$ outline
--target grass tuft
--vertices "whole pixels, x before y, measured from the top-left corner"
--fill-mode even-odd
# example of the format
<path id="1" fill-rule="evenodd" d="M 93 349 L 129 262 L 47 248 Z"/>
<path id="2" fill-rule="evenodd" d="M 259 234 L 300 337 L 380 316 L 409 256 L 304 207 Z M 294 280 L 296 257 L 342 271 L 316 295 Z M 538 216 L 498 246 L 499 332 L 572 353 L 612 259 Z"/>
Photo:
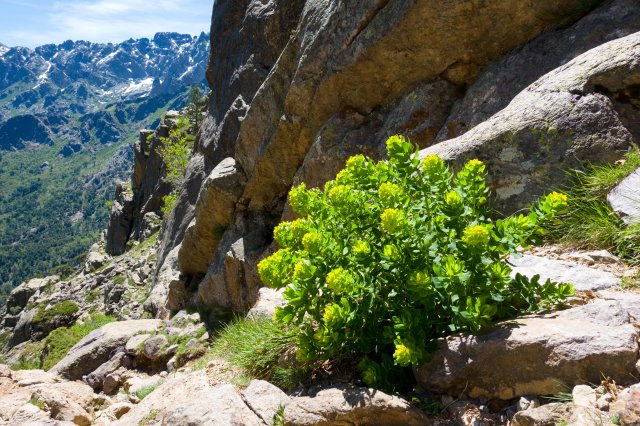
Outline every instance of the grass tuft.
<path id="1" fill-rule="evenodd" d="M 552 241 L 569 244 L 578 248 L 589 249 L 606 249 L 626 260 L 633 265 L 640 265 L 640 224 L 636 225 L 626 226 L 609 205 L 607 201 L 607 194 L 627 176 L 640 167 L 640 153 L 637 148 L 628 153 L 623 164 L 588 165 L 584 170 L 572 172 L 573 181 L 567 192 L 568 196 L 568 211 L 547 227 L 547 235 Z"/>
<path id="2" fill-rule="evenodd" d="M 284 354 L 292 352 L 295 347 L 295 332 L 276 324 L 272 318 L 256 318 L 252 319 L 240 318 L 235 318 L 220 332 L 215 340 L 211 351 L 213 355 L 226 360 L 230 365 L 239 369 L 247 377 L 266 380 L 285 390 L 293 388 L 303 380 L 309 377 L 310 367 L 305 364 L 294 363 L 284 366 L 280 365 L 279 361 Z"/>
<path id="3" fill-rule="evenodd" d="M 144 387 L 141 389 L 135 392 L 134 394 L 139 400 L 143 399 L 154 391 L 160 386 L 164 383 L 164 380 L 159 380 L 159 381 L 151 385 Z"/>

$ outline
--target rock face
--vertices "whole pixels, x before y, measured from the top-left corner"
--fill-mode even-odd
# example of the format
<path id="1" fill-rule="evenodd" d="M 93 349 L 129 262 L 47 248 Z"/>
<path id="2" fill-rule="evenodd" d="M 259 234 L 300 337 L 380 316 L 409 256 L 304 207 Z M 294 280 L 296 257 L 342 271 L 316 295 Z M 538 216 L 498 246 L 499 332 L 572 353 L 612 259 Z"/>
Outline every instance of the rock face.
<path id="1" fill-rule="evenodd" d="M 629 382 L 638 357 L 638 333 L 629 319 L 629 314 L 618 302 L 602 300 L 579 307 L 542 316 L 527 317 L 498 325 L 495 330 L 479 336 L 458 335 L 447 338 L 440 342 L 438 351 L 433 354 L 432 361 L 417 369 L 416 378 L 423 387 L 432 391 L 457 395 L 464 392 L 472 397 L 508 399 L 525 395 L 548 395 L 560 392 L 568 386 L 584 383 L 599 383 L 604 374 L 619 383 Z"/>
<path id="2" fill-rule="evenodd" d="M 108 324 L 86 336 L 71 349 L 67 355 L 52 368 L 51 372 L 58 374 L 71 380 L 77 380 L 90 373 L 108 361 L 118 348 L 123 348 L 131 336 L 140 333 L 156 331 L 161 325 L 161 320 L 132 320 L 112 323 Z"/>
<path id="3" fill-rule="evenodd" d="M 516 96 L 506 108 L 461 136 L 438 144 L 421 151 L 421 155 L 437 154 L 457 166 L 472 158 L 479 158 L 487 163 L 491 184 L 496 192 L 498 208 L 502 211 L 512 212 L 527 205 L 536 196 L 565 181 L 567 177 L 565 170 L 580 166 L 580 161 L 600 162 L 605 161 L 613 162 L 622 156 L 634 140 L 633 129 L 626 128 L 610 93 L 623 93 L 640 80 L 640 69 L 638 65 L 640 33 L 636 33 L 597 47 L 545 75 Z"/>
<path id="4" fill-rule="evenodd" d="M 561 1 L 534 2 L 525 8 L 506 3 L 478 5 L 466 2 L 378 1 L 350 5 L 337 1 L 269 1 L 258 7 L 254 1 L 216 1 L 212 25 L 212 53 L 207 75 L 213 94 L 177 204 L 164 229 L 157 271 L 179 244 L 179 279 L 168 292 L 172 310 L 189 305 L 242 311 L 254 304 L 260 284 L 254 268 L 272 242 L 272 230 L 282 217 L 292 217 L 286 206 L 286 193 L 293 183 L 306 182 L 308 186 L 320 186 L 335 175 L 349 156 L 360 152 L 380 159 L 385 138 L 394 133 L 408 134 L 421 149 L 443 140 L 423 153 L 437 152 L 457 166 L 472 156 L 486 160 L 500 210 L 514 212 L 565 178 L 563 169 L 583 162 L 617 160 L 636 138 L 637 111 L 633 87 L 637 82 L 638 35 L 627 35 L 640 30 L 640 5 L 630 0 L 618 0 L 596 7 L 601 2 Z M 224 169 L 234 182 L 232 190 L 216 186 Z M 496 19 L 511 25 L 495 26 Z M 531 68 L 532 60 L 545 63 Z"/>

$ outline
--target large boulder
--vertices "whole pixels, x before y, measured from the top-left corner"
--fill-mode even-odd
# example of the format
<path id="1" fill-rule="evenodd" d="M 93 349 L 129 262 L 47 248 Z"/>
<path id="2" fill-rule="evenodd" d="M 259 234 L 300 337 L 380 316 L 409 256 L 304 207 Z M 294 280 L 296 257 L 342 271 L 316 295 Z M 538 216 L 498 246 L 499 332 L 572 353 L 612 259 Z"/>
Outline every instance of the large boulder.
<path id="1" fill-rule="evenodd" d="M 162 324 L 161 320 L 148 319 L 144 320 L 137 320 L 123 321 L 110 323 L 90 333 L 77 343 L 62 360 L 57 363 L 50 371 L 72 380 L 78 380 L 95 370 L 100 366 L 110 360 L 112 355 L 119 349 L 123 349 L 129 339 L 136 334 L 156 331 Z"/>
<path id="2" fill-rule="evenodd" d="M 640 32 L 600 45 L 540 78 L 515 97 L 507 107 L 459 137 L 434 145 L 420 152 L 421 156 L 437 154 L 456 167 L 473 158 L 478 158 L 486 162 L 491 186 L 496 194 L 498 210 L 512 212 L 527 206 L 534 198 L 560 185 L 568 179 L 567 170 L 579 166 L 584 162 L 612 162 L 622 157 L 634 140 L 634 136 L 625 125 L 613 99 L 640 83 Z M 636 121 L 639 114 L 636 110 Z"/>
<path id="3" fill-rule="evenodd" d="M 463 392 L 473 398 L 497 398 L 506 400 L 525 395 L 548 395 L 557 393 L 576 384 L 599 383 L 602 377 L 610 377 L 618 383 L 629 383 L 638 357 L 638 332 L 630 321 L 628 312 L 616 301 L 600 300 L 586 305 L 546 315 L 525 317 L 499 324 L 487 333 L 477 336 L 463 334 L 449 337 L 440 341 L 431 361 L 417 368 L 415 372 L 418 382 L 427 390 L 459 396 Z"/>

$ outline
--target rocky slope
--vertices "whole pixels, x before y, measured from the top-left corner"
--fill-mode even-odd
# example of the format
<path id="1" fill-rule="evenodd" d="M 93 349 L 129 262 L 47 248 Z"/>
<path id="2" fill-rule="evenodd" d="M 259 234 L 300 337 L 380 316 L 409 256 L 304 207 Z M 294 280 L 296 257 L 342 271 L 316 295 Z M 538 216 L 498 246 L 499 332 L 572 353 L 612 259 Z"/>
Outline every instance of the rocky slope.
<path id="1" fill-rule="evenodd" d="M 640 295 L 628 284 L 638 273 L 607 252 L 544 248 L 510 260 L 515 272 L 573 283 L 578 293 L 562 311 L 533 315 L 498 324 L 481 336 L 461 334 L 441 340 L 431 361 L 414 370 L 419 400 L 438 402 L 438 416 L 430 416 L 400 397 L 361 387 L 359 382 L 302 386 L 290 395 L 262 380 L 234 386 L 234 368 L 207 355 L 213 338 L 201 322 L 212 323 L 231 311 L 270 316 L 281 295 L 261 287 L 255 264 L 273 250 L 272 229 L 281 219 L 293 216 L 285 198 L 292 183 L 320 186 L 343 167 L 345 159 L 358 152 L 380 159 L 387 135 L 404 133 L 420 146 L 422 156 L 435 152 L 455 166 L 472 157 L 485 160 L 498 211 L 513 213 L 541 194 L 566 182 L 565 171 L 584 162 L 615 162 L 640 138 L 640 5 L 633 0 L 477 3 L 385 0 L 352 4 L 336 0 L 308 1 L 216 1 L 214 6 L 208 79 L 212 95 L 175 208 L 159 225 L 159 198 L 169 193 L 162 180 L 164 167 L 156 152 L 159 138 L 168 133 L 176 116 L 170 113 L 154 132 L 143 131 L 135 148 L 135 164 L 130 183 L 119 186 L 104 241 L 94 247 L 83 272 L 68 281 L 57 277 L 24 283 L 12 293 L 2 319 L 6 364 L 43 367 L 52 356 L 34 357 L 34 346 L 56 327 L 91 323 L 91 310 L 107 311 L 120 320 L 92 331 L 63 353 L 47 373 L 38 372 L 27 382 L 23 371 L 0 370 L 4 390 L 0 395 L 0 422 L 15 424 L 31 420 L 107 424 L 271 424 L 276 418 L 289 425 L 387 424 L 640 425 L 638 327 Z M 638 215 L 637 192 L 632 175 L 610 194 L 610 203 L 631 221 Z M 42 383 L 61 387 L 57 398 L 45 392 Z M 75 309 L 58 307 L 65 301 L 75 303 Z"/>
<path id="2" fill-rule="evenodd" d="M 0 54 L 0 212 L 4 223 L 0 228 L 0 305 L 5 295 L 2 290 L 12 288 L 26 278 L 49 273 L 50 268 L 63 264 L 77 266 L 73 258 L 85 252 L 102 227 L 108 212 L 104 205 L 112 196 L 116 180 L 127 180 L 134 155 L 128 143 L 140 127 L 156 127 L 164 111 L 184 107 L 191 85 L 203 85 L 209 49 L 209 35 L 202 32 L 198 37 L 174 33 L 158 33 L 151 39 L 128 40 L 118 44 L 99 44 L 82 41 L 42 46 L 32 49 L 18 47 L 1 49 Z"/>

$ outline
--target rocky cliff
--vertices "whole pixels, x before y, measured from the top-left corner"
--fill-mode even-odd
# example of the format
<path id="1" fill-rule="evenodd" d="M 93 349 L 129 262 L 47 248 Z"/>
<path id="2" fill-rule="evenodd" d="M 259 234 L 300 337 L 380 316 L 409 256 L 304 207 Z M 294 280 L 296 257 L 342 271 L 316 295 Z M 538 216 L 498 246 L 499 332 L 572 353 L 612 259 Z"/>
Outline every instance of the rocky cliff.
<path id="1" fill-rule="evenodd" d="M 105 240 L 94 246 L 81 273 L 67 281 L 58 277 L 26 282 L 15 290 L 1 315 L 8 365 L 52 367 L 27 381 L 24 372 L 0 369 L 0 408 L 0 423 L 16 424 L 28 420 L 110 424 L 282 424 L 296 425 L 479 424 L 546 425 L 639 424 L 639 336 L 640 300 L 637 290 L 638 271 L 606 251 L 583 251 L 548 246 L 509 260 L 515 273 L 572 283 L 577 291 L 565 309 L 506 321 L 478 336 L 462 334 L 440 339 L 430 361 L 413 370 L 418 385 L 413 401 L 436 401 L 436 415 L 423 405 L 420 410 L 402 398 L 364 387 L 351 371 L 306 380 L 289 394 L 259 379 L 234 387 L 237 372 L 222 360 L 204 355 L 218 338 L 210 327 L 231 312 L 270 317 L 282 298 L 277 292 L 262 288 L 255 264 L 274 250 L 273 229 L 280 220 L 294 217 L 286 193 L 297 182 L 318 188 L 335 176 L 350 155 L 360 153 L 382 159 L 386 137 L 398 133 L 409 136 L 424 157 L 435 152 L 456 168 L 472 157 L 485 161 L 497 215 L 520 210 L 537 197 L 568 182 L 567 170 L 589 164 L 618 162 L 640 138 L 640 5 L 636 0 L 495 2 L 378 0 L 353 3 L 339 0 L 217 0 L 214 5 L 207 77 L 212 93 L 173 211 L 161 219 L 160 198 L 167 193 L 164 165 L 156 152 L 177 116 L 168 113 L 155 131 L 143 131 L 135 148 L 135 163 L 130 183 L 118 187 Z M 93 324 L 95 310 L 107 312 L 118 320 L 88 333 L 56 358 L 47 351 L 38 360 L 33 348 L 55 348 L 51 330 Z M 609 194 L 611 205 L 632 219 L 638 213 L 635 173 Z M 278 359 L 278 366 L 293 362 L 286 353 Z"/>
<path id="2" fill-rule="evenodd" d="M 342 2 L 280 2 L 275 0 L 259 5 L 254 2 L 217 2 L 212 21 L 212 52 L 207 75 L 213 93 L 177 205 L 164 227 L 157 271 L 177 262 L 179 281 L 158 275 L 156 286 L 170 288 L 169 309 L 179 309 L 188 306 L 214 307 L 240 311 L 252 305 L 260 285 L 254 265 L 269 250 L 273 226 L 290 215 L 285 198 L 290 185 L 301 182 L 318 187 L 334 176 L 351 154 L 364 153 L 376 158 L 384 154 L 382 143 L 390 134 L 403 133 L 427 152 L 436 152 L 457 164 L 473 156 L 487 160 L 498 207 L 505 213 L 515 211 L 551 187 L 563 184 L 565 170 L 586 161 L 615 161 L 638 137 L 637 36 L 626 36 L 640 30 L 638 5 L 633 1 L 593 2 L 533 2 L 525 7 L 454 2 L 405 2 L 383 1 L 352 5 Z M 152 301 L 157 310 L 164 301 Z"/>

